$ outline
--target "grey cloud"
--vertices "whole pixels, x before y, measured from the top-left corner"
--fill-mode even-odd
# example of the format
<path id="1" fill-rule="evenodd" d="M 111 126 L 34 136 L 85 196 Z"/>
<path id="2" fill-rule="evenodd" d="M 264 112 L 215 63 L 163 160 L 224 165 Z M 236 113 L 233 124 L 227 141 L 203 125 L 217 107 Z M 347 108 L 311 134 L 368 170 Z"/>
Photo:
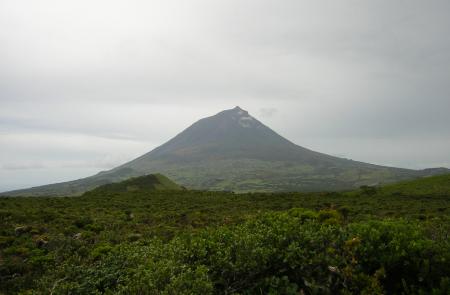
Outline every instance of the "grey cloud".
<path id="1" fill-rule="evenodd" d="M 29 169 L 42 169 L 47 167 L 41 163 L 21 163 L 23 164 L 17 163 L 11 163 L 9 164 L 5 164 L 1 166 L 2 169 L 9 170 L 20 170 L 24 169 L 28 170 Z"/>
<path id="2" fill-rule="evenodd" d="M 24 186 L 21 177 L 44 183 L 77 178 L 134 157 L 164 142 L 198 119 L 238 105 L 295 143 L 321 151 L 369 162 L 387 163 L 404 167 L 420 168 L 449 163 L 450 137 L 450 83 L 450 2 L 442 0 L 420 1 L 338 1 L 330 0 L 312 1 L 241 0 L 93 1 L 23 1 L 5 0 L 0 2 L 0 168 L 0 174 L 7 183 L 1 187 Z M 407 147 L 409 152 L 404 155 L 398 152 L 399 147 Z M 42 163 L 43 168 L 33 167 L 27 164 Z M 431 156 L 424 147 L 423 142 L 433 151 Z M 25 168 L 12 170 L 14 166 Z"/>
<path id="3" fill-rule="evenodd" d="M 261 108 L 259 111 L 261 115 L 261 117 L 266 118 L 268 118 L 274 116 L 277 112 L 278 110 L 275 108 Z"/>

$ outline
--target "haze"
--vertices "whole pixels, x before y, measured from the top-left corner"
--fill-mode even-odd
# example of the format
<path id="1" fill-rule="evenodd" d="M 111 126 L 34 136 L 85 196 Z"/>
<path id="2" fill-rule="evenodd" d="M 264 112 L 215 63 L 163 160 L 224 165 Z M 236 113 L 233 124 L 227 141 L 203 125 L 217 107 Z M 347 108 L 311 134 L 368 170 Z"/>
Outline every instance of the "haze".
<path id="1" fill-rule="evenodd" d="M 288 139 L 302 146 L 325 153 L 372 163 L 409 168 L 450 167 L 450 16 L 450 1 L 440 1 L 166 1 L 31 1 L 1 0 L 0 9 L 0 191 L 76 179 L 111 168 L 142 154 L 163 143 L 199 119 L 238 105 Z"/>

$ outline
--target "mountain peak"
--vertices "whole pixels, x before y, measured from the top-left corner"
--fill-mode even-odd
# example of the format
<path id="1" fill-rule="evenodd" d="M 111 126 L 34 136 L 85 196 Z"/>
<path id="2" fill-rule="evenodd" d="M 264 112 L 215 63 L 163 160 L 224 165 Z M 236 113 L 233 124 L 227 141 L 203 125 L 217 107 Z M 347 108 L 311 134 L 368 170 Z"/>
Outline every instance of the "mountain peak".
<path id="1" fill-rule="evenodd" d="M 249 113 L 238 106 L 236 106 L 236 107 L 231 110 L 237 113 Z"/>
<path id="2" fill-rule="evenodd" d="M 249 111 L 244 110 L 238 106 L 237 105 L 234 109 L 225 110 L 217 114 L 217 116 L 225 117 L 227 119 L 225 120 L 233 121 L 237 122 L 239 127 L 247 128 L 254 127 L 260 125 L 258 121 L 247 112 Z"/>
<path id="3" fill-rule="evenodd" d="M 237 106 L 232 109 L 225 110 L 219 113 L 219 114 L 222 113 L 236 114 L 241 116 L 244 115 L 248 115 L 248 111 L 247 111 L 243 109 L 238 106 Z"/>

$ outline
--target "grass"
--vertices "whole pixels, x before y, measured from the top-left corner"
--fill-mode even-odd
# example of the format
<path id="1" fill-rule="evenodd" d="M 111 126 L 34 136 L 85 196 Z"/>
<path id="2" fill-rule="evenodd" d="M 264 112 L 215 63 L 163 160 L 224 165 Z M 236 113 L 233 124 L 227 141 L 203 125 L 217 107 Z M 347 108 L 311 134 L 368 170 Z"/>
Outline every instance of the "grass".
<path id="1" fill-rule="evenodd" d="M 386 194 L 399 195 L 408 195 L 435 196 L 445 196 L 449 194 L 450 188 L 450 174 L 446 174 L 437 176 L 420 178 L 414 181 L 405 181 L 385 186 L 381 189 L 382 193 Z"/>

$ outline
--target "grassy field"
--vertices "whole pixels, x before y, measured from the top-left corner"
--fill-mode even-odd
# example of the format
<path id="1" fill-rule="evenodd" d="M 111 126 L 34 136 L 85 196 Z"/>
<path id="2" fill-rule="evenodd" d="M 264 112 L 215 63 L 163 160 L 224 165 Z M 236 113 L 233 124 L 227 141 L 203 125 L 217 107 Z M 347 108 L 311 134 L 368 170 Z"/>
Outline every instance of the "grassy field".
<path id="1" fill-rule="evenodd" d="M 450 285 L 450 174 L 390 185 L 381 188 L 363 187 L 359 190 L 345 193 L 261 193 L 235 194 L 230 192 L 180 191 L 153 191 L 140 187 L 126 191 L 101 189 L 89 192 L 80 197 L 0 198 L 0 294 L 93 294 L 97 293 L 150 294 L 206 294 L 210 293 L 233 294 L 279 293 L 286 294 L 360 294 L 448 294 Z"/>

